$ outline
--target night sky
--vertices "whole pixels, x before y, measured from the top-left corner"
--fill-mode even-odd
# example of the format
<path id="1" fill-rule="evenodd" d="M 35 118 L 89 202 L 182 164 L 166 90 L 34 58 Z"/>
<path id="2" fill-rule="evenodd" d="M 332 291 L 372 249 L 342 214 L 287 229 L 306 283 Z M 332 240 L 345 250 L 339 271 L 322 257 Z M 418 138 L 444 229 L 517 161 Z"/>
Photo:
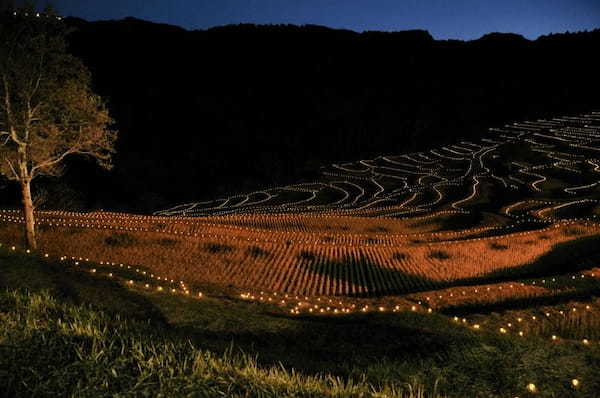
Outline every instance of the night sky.
<path id="1" fill-rule="evenodd" d="M 181 26 L 190 29 L 204 29 L 215 26 L 242 23 L 271 24 L 314 24 L 359 31 L 370 30 L 393 31 L 411 29 L 426 29 L 437 39 L 476 39 L 489 32 L 508 32 L 519 33 L 530 39 L 534 39 L 543 34 L 571 31 L 590 30 L 600 27 L 600 0 L 369 0 L 52 0 L 62 15 L 77 16 L 89 20 L 119 19 L 129 16 Z"/>

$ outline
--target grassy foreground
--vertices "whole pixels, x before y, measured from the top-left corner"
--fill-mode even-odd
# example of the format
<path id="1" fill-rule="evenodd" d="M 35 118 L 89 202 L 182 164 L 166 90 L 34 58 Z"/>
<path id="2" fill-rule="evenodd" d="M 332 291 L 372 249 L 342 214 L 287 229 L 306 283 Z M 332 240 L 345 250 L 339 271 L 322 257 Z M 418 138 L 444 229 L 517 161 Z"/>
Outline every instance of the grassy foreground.
<path id="1" fill-rule="evenodd" d="M 534 338 L 503 337 L 474 331 L 453 323 L 444 316 L 407 313 L 355 315 L 347 317 L 286 317 L 261 304 L 240 302 L 223 298 L 196 300 L 170 295 L 130 290 L 117 283 L 29 255 L 10 252 L 0 248 L 0 385 L 5 396 L 100 396 L 297 397 L 500 397 L 529 396 L 525 386 L 534 382 L 538 392 L 529 395 L 544 397 L 595 397 L 600 389 L 600 350 L 595 346 L 586 347 L 568 342 L 554 343 Z M 581 383 L 575 388 L 571 382 L 575 377 Z"/>
<path id="2" fill-rule="evenodd" d="M 244 397 L 253 396 L 276 397 L 341 396 L 386 396 L 390 397 L 405 396 L 392 386 L 374 388 L 366 384 L 329 376 L 306 376 L 277 367 L 261 369 L 254 360 L 246 355 L 226 353 L 220 356 L 198 349 L 188 341 L 172 339 L 165 334 L 155 330 L 148 323 L 128 320 L 120 316 L 111 316 L 84 306 L 61 303 L 47 293 L 31 294 L 8 291 L 0 294 L 2 306 L 10 310 L 2 316 L 0 335 L 2 354 L 0 374 L 5 394 L 19 396 L 110 396 L 114 394 L 125 396 L 161 396 Z"/>

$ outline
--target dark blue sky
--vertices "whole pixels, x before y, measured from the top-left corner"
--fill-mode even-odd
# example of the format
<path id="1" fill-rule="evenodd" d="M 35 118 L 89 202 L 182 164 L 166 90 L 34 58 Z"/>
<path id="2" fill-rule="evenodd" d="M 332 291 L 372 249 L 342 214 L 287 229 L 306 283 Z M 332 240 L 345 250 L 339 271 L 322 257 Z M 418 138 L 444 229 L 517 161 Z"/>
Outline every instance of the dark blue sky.
<path id="1" fill-rule="evenodd" d="M 437 39 L 474 39 L 490 32 L 508 32 L 519 33 L 530 39 L 553 32 L 588 30 L 600 27 L 600 0 L 52 0 L 62 15 L 82 17 L 89 20 L 120 19 L 129 16 L 181 26 L 190 29 L 203 29 L 215 26 L 245 22 L 261 24 L 315 24 L 358 31 L 369 30 L 380 30 L 389 31 L 411 29 L 426 29 Z"/>

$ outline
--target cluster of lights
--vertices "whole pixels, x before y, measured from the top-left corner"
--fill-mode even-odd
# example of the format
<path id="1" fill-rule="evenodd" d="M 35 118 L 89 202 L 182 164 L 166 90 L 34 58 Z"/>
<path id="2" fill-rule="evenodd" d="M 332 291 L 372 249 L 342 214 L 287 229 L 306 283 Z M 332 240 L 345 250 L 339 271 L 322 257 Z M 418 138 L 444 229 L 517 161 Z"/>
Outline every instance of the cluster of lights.
<path id="1" fill-rule="evenodd" d="M 63 19 L 61 16 L 55 16 L 47 14 L 41 13 L 33 13 L 31 14 L 27 12 L 21 13 L 14 11 L 12 16 L 20 16 L 42 18 L 54 18 L 59 21 Z"/>
<path id="2" fill-rule="evenodd" d="M 503 230 L 505 234 L 524 223 L 528 223 L 532 220 L 517 220 L 514 224 L 473 228 L 456 231 L 426 233 L 400 234 L 395 233 L 379 234 L 374 239 L 371 233 L 344 233 L 335 238 L 324 239 L 324 233 L 290 232 L 269 231 L 270 238 L 264 237 L 264 232 L 255 228 L 225 225 L 217 223 L 202 223 L 192 219 L 171 220 L 171 228 L 149 228 L 154 224 L 159 224 L 162 218 L 156 218 L 149 216 L 116 215 L 109 213 L 101 213 L 104 217 L 97 217 L 97 213 L 73 213 L 54 211 L 38 212 L 37 224 L 42 225 L 62 227 L 84 228 L 136 232 L 145 232 L 168 233 L 181 236 L 214 239 L 225 239 L 249 242 L 272 243 L 314 244 L 322 246 L 366 247 L 371 246 L 397 246 L 403 239 L 428 238 L 433 241 L 429 245 L 442 245 L 446 246 L 466 243 L 472 241 L 495 240 L 497 236 L 466 238 L 458 240 L 441 241 L 446 239 L 492 232 L 501 233 Z M 15 223 L 24 223 L 24 218 L 19 210 L 0 210 L 0 221 Z M 189 230 L 197 230 L 211 228 L 224 228 L 230 232 L 212 233 L 186 232 L 178 229 L 176 225 L 182 225 Z M 588 222 L 592 227 L 596 225 L 591 218 L 574 220 L 562 219 L 555 220 L 563 225 L 573 224 L 579 222 Z M 561 207 L 582 203 L 596 202 L 590 199 L 582 199 L 557 206 Z M 543 230 L 512 233 L 511 237 L 522 236 L 543 231 Z M 230 233 L 235 230 L 240 231 L 240 235 Z M 254 234 L 261 237 L 248 237 L 248 234 Z M 436 216 L 442 215 L 436 212 Z"/>
<path id="3" fill-rule="evenodd" d="M 243 300 L 252 300 L 284 306 L 291 305 L 288 312 L 294 315 L 306 314 L 317 315 L 337 315 L 350 314 L 356 312 L 396 312 L 409 310 L 399 305 L 389 307 L 382 305 L 366 305 L 359 306 L 355 304 L 345 303 L 340 300 L 329 298 L 311 298 L 304 296 L 261 292 L 257 296 L 249 292 L 239 295 Z M 149 290 L 154 289 L 159 292 L 169 292 L 173 294 L 181 293 L 187 296 L 200 298 L 204 297 L 201 291 L 194 296 L 183 281 L 178 282 L 178 288 L 173 286 L 177 281 L 158 276 L 128 265 L 102 261 L 99 265 L 108 265 L 133 271 L 144 276 L 168 283 L 172 283 L 170 287 L 164 287 L 160 285 L 154 286 L 148 283 L 138 282 L 131 279 L 126 282 L 129 287 L 139 286 Z M 526 319 L 518 317 L 515 325 L 511 322 L 498 329 L 499 334 L 506 335 L 517 325 L 522 325 Z M 89 258 L 60 256 L 60 262 L 71 261 L 76 267 L 82 262 L 89 262 Z M 418 306 L 413 304 L 409 311 L 423 311 L 429 314 L 433 313 L 433 308 L 425 308 L 419 300 Z M 485 329 L 480 323 L 473 323 L 472 328 L 478 331 Z M 461 322 L 467 326 L 468 320 L 464 318 L 453 317 L 455 322 Z M 559 310 L 559 314 L 572 313 L 577 312 L 577 308 L 573 307 L 568 311 Z M 576 389 L 580 384 L 579 379 L 572 379 L 572 386 Z M 585 346 L 591 345 L 591 341 L 585 338 L 580 341 Z M 524 337 L 525 333 L 522 329 L 515 332 L 517 336 Z M 531 392 L 536 389 L 535 385 L 531 384 L 526 388 Z M 551 341 L 557 341 L 561 339 L 556 335 L 551 335 Z M 533 314 L 530 321 L 537 321 L 537 317 Z M 97 270 L 93 267 L 89 272 L 96 274 Z M 115 275 L 111 272 L 107 276 L 113 279 Z M 16 251 L 16 246 L 10 246 L 11 251 Z M 590 306 L 586 305 L 584 310 L 591 310 Z M 49 254 L 45 253 L 43 258 L 48 258 Z M 545 316 L 550 317 L 550 313 L 546 311 Z M 430 302 L 430 297 L 426 297 L 426 301 Z M 591 273 L 591 277 L 595 277 L 595 273 Z M 31 253 L 29 249 L 25 253 Z M 586 277 L 582 273 L 581 278 Z M 508 287 L 513 288 L 512 284 Z"/>
<path id="4" fill-rule="evenodd" d="M 172 216 L 183 215 L 195 216 L 218 215 L 252 215 L 257 213 L 275 215 L 303 212 L 302 216 L 361 216 L 388 217 L 400 215 L 410 216 L 425 211 L 431 212 L 434 206 L 442 205 L 443 194 L 438 188 L 445 185 L 463 186 L 465 181 L 470 181 L 471 193 L 466 197 L 449 204 L 450 208 L 464 211 L 460 206 L 477 197 L 479 184 L 482 178 L 493 178 L 508 186 L 504 178 L 495 176 L 484 164 L 484 156 L 492 153 L 506 143 L 529 143 L 537 151 L 542 151 L 551 161 L 547 164 L 536 165 L 518 164 L 518 173 L 532 175 L 537 179 L 532 182 L 526 182 L 512 175 L 508 178 L 522 185 L 530 185 L 534 191 L 540 192 L 542 183 L 547 180 L 546 176 L 533 171 L 559 167 L 580 173 L 576 166 L 584 161 L 568 153 L 554 150 L 553 146 L 536 140 L 550 140 L 574 146 L 589 144 L 600 137 L 598 116 L 594 114 L 575 118 L 556 118 L 550 121 L 541 120 L 530 122 L 517 123 L 489 130 L 497 135 L 495 140 L 484 139 L 479 143 L 464 142 L 423 153 L 396 156 L 384 156 L 371 160 L 363 160 L 353 163 L 335 164 L 322 173 L 331 181 L 296 185 L 259 191 L 246 195 L 240 195 L 216 201 L 182 205 L 156 214 Z M 324 188 L 342 193 L 343 198 L 328 204 L 310 205 Z M 270 206 L 269 201 L 285 191 L 300 192 L 304 197 L 296 201 Z M 518 220 L 518 224 L 533 222 L 558 222 L 562 219 L 548 217 L 542 212 L 543 221 L 534 216 Z M 598 185 L 600 180 L 580 186 L 563 188 L 566 193 L 575 194 Z M 428 203 L 414 203 L 420 193 L 432 192 L 437 196 Z M 600 169 L 600 165 L 589 158 L 586 162 L 594 166 L 596 172 Z M 384 237 L 379 241 L 364 244 L 388 244 Z M 580 219 L 584 221 L 595 221 L 596 215 Z M 399 205 L 389 205 L 390 201 L 400 200 Z M 411 193 L 411 198 L 406 199 L 405 193 Z M 446 174 L 461 171 L 458 175 Z M 416 184 L 408 184 L 416 178 Z M 384 185 L 381 178 L 388 180 Z M 423 183 L 426 179 L 434 182 Z"/>
<path id="5" fill-rule="evenodd" d="M 132 266 L 108 261 L 99 261 L 98 264 L 104 266 L 109 266 L 137 273 L 140 277 L 157 280 L 156 285 L 135 281 L 132 279 L 125 280 L 125 284 L 129 286 L 142 286 L 146 289 L 152 289 L 160 292 L 165 291 L 175 294 L 182 294 L 199 298 L 204 297 L 204 293 L 200 292 L 193 294 L 184 281 L 178 281 L 164 277 L 159 276 Z M 72 262 L 74 266 L 82 266 L 82 263 L 92 263 L 89 258 L 77 257 L 61 256 L 57 259 L 62 262 Z M 116 279 L 114 272 L 108 272 L 105 276 Z M 97 268 L 92 268 L 88 271 L 93 274 L 98 274 Z M 47 253 L 43 257 L 48 258 L 51 256 Z M 16 247 L 12 245 L 11 250 L 15 251 Z M 167 287 L 162 287 L 165 284 L 170 285 Z M 26 250 L 26 253 L 31 253 L 30 250 Z M 163 285 L 157 285 L 161 282 Z"/>
<path id="6" fill-rule="evenodd" d="M 529 322 L 542 322 L 544 317 L 548 319 L 554 316 L 550 312 L 546 311 L 541 318 L 537 316 L 533 315 L 526 317 L 521 316 L 516 318 L 513 322 L 508 322 L 495 330 L 502 335 L 509 335 L 513 330 L 513 334 L 520 337 L 524 337 L 526 334 L 525 329 L 527 329 L 526 324 Z M 556 311 L 560 316 L 565 317 L 572 313 L 574 313 L 578 311 L 577 307 L 573 307 L 569 310 L 560 310 Z M 455 316 L 453 319 L 454 322 L 468 325 L 469 321 L 465 318 L 460 318 Z M 583 346 L 589 346 L 593 343 L 589 339 L 584 338 L 579 341 Z M 552 334 L 549 339 L 554 342 L 563 340 L 557 334 Z M 484 330 L 484 327 L 478 323 L 474 323 L 471 327 L 475 330 Z M 587 311 L 591 310 L 591 305 L 585 305 L 583 311 Z"/>
<path id="7" fill-rule="evenodd" d="M 281 291 L 281 278 L 285 277 L 291 282 L 286 293 L 320 295 L 354 295 L 395 293 L 413 289 L 403 280 L 393 280 L 381 285 L 375 270 L 362 276 L 360 281 L 344 280 L 333 277 L 332 282 L 328 277 L 317 270 L 309 274 L 303 271 L 306 264 L 299 265 L 284 260 L 277 268 L 277 277 L 262 278 L 256 273 L 249 274 L 228 269 L 225 278 L 228 278 L 238 286 L 253 286 L 274 291 Z M 561 239 L 570 239 L 556 229 L 561 226 L 576 225 L 576 222 L 569 221 L 540 230 L 520 232 L 504 236 L 494 236 L 445 242 L 429 242 L 419 253 L 417 257 L 412 253 L 409 261 L 394 258 L 398 246 L 378 247 L 351 254 L 353 256 L 364 256 L 368 261 L 402 271 L 414 266 L 415 261 L 424 261 L 431 266 L 431 270 L 438 273 L 436 279 L 443 281 L 477 275 L 492 269 L 481 269 L 490 262 L 482 262 L 475 259 L 470 263 L 474 266 L 463 270 L 462 275 L 457 274 L 445 275 L 435 271 L 439 266 L 439 260 L 429 257 L 427 251 L 440 247 L 463 246 L 471 242 L 485 241 L 496 242 L 512 241 L 519 236 L 527 236 L 552 230 L 556 230 Z M 103 220 L 109 225 L 115 225 L 120 221 L 125 223 L 124 228 L 136 229 L 125 222 L 128 218 L 124 215 L 97 213 L 90 213 L 91 221 Z M 347 249 L 355 245 L 349 244 L 344 246 L 344 252 L 339 252 L 335 249 L 318 249 L 314 247 L 306 247 L 318 258 L 339 258 Z M 22 222 L 22 218 L 12 211 L 1 211 L 0 217 L 8 221 Z M 145 221 L 146 228 L 155 224 L 154 217 L 144 216 L 132 216 L 135 222 Z M 237 250 L 233 253 L 225 252 L 222 256 L 239 259 L 246 258 L 247 250 Z M 288 258 L 294 258 L 289 252 L 288 248 L 280 243 L 280 247 L 267 249 L 271 253 L 275 250 Z M 66 225 L 85 225 L 85 213 L 79 213 L 74 220 Z M 54 218 L 47 212 L 42 212 L 40 219 L 61 218 L 68 222 L 67 215 L 63 214 Z M 314 282 L 307 291 L 307 283 L 298 284 L 298 278 L 304 278 L 305 282 L 307 277 Z M 255 243 L 259 239 L 252 239 L 246 235 L 243 239 Z M 306 262 L 317 265 L 320 263 L 308 258 Z M 175 220 L 182 224 L 183 220 Z M 333 246 L 326 244 L 318 246 Z M 273 259 L 271 255 L 265 258 Z M 435 282 L 431 287 L 436 288 Z M 586 231 L 587 235 L 593 231 Z M 296 271 L 289 272 L 292 268 Z M 264 261 L 255 259 L 252 261 Z"/>

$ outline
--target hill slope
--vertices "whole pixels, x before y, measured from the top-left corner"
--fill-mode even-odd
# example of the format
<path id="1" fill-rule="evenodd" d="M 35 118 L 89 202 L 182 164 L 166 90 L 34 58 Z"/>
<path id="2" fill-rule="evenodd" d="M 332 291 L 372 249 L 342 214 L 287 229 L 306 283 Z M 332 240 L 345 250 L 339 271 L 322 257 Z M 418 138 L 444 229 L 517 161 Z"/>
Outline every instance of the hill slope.
<path id="1" fill-rule="evenodd" d="M 312 26 L 231 26 L 203 31 L 188 31 L 175 27 L 129 19 L 121 21 L 92 22 L 68 20 L 77 30 L 70 38 L 72 52 L 83 59 L 92 71 L 96 92 L 105 96 L 121 134 L 113 173 L 104 174 L 85 161 L 73 161 L 67 175 L 75 201 L 64 197 L 64 186 L 53 188 L 61 200 L 47 206 L 60 209 L 67 202 L 78 204 L 83 209 L 105 208 L 141 212 L 161 210 L 181 201 L 207 200 L 226 195 L 313 179 L 321 165 L 374 157 L 384 153 L 397 154 L 428 150 L 437 146 L 457 144 L 460 140 L 479 141 L 487 128 L 521 120 L 546 118 L 559 114 L 573 115 L 599 109 L 598 58 L 590 56 L 600 44 L 600 30 L 547 36 L 531 41 L 500 34 L 468 42 L 433 40 L 427 32 L 359 33 Z"/>

